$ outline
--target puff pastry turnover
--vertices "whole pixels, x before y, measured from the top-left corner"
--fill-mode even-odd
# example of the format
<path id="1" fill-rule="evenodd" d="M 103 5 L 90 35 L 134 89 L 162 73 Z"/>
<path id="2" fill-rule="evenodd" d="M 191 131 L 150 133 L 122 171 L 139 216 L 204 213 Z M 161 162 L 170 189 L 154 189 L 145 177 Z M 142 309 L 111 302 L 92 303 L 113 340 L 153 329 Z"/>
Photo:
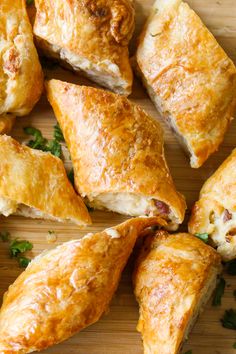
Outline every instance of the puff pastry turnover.
<path id="1" fill-rule="evenodd" d="M 67 177 L 62 161 L 58 158 L 48 153 L 37 150 L 31 149 L 26 146 L 21 145 L 11 137 L 2 134 L 0 137 L 0 214 L 7 216 L 13 213 L 29 217 L 51 219 L 59 221 L 63 221 L 70 220 L 80 225 L 85 225 L 91 222 L 88 212 L 81 198 L 75 192 Z"/>
<path id="2" fill-rule="evenodd" d="M 183 197 L 176 190 L 164 157 L 163 140 L 163 133 L 159 123 L 152 119 L 139 107 L 133 104 L 125 98 L 109 92 L 89 87 L 79 86 L 56 80 L 50 80 L 46 85 L 48 98 L 53 108 L 62 130 L 70 151 L 75 175 L 75 184 L 80 194 L 87 199 L 87 203 L 93 208 L 102 209 L 108 209 L 123 214 L 134 216 L 160 214 L 169 221 L 170 226 L 175 228 L 183 221 L 186 205 Z"/>
<path id="3" fill-rule="evenodd" d="M 20 116 L 28 114 L 32 109 L 40 97 L 43 87 L 43 75 L 36 50 L 33 41 L 32 29 L 27 16 L 24 0 L 1 0 L 0 5 L 0 133 L 8 133 L 14 122 L 14 116 Z"/>
<path id="4" fill-rule="evenodd" d="M 129 61 L 128 44 L 133 33 L 134 25 L 134 10 L 131 0 L 62 0 L 35 0 L 36 9 L 37 9 L 34 27 L 34 33 L 37 39 L 38 45 L 45 55 L 58 59 L 67 64 L 75 70 L 80 72 L 97 83 L 121 94 L 127 95 L 131 93 L 132 79 L 132 73 Z"/>
<path id="5" fill-rule="evenodd" d="M 117 226 L 95 234 L 89 234 L 81 239 L 68 242 L 35 258 L 5 294 L 0 314 L 0 353 L 17 353 L 22 354 L 41 350 L 67 339 L 77 332 L 97 321 L 107 309 L 113 295 L 117 288 L 122 271 L 131 253 L 137 237 L 142 230 L 157 223 L 163 224 L 162 219 L 152 218 L 136 218 L 127 221 Z"/>
<path id="6" fill-rule="evenodd" d="M 213 248 L 205 244 L 197 238 L 189 234 L 177 234 L 171 235 L 164 231 L 158 231 L 154 237 L 148 237 L 137 261 L 136 267 L 133 277 L 136 297 L 140 305 L 140 315 L 137 329 L 142 333 L 144 349 L 145 354 L 178 354 L 182 343 L 187 337 L 188 333 L 193 325 L 201 309 L 206 303 L 210 297 L 216 285 L 217 276 L 221 269 L 221 261 L 220 257 Z"/>
<path id="7" fill-rule="evenodd" d="M 236 148 L 212 176 L 206 181 L 201 190 L 199 199 L 195 204 L 193 208 L 191 218 L 189 224 L 189 231 L 193 233 L 208 233 L 213 245 L 217 247 L 217 250 L 226 262 L 227 261 L 236 258 Z"/>
<path id="8" fill-rule="evenodd" d="M 141 76 L 150 96 L 157 108 L 164 118 L 171 126 L 182 144 L 191 157 L 190 161 L 192 167 L 197 168 L 201 166 L 213 152 L 217 150 L 222 141 L 236 106 L 236 68 L 213 36 L 204 25 L 194 11 L 185 3 L 180 0 L 159 0 L 155 3 L 153 11 L 144 28 L 140 38 L 136 56 L 136 69 Z"/>

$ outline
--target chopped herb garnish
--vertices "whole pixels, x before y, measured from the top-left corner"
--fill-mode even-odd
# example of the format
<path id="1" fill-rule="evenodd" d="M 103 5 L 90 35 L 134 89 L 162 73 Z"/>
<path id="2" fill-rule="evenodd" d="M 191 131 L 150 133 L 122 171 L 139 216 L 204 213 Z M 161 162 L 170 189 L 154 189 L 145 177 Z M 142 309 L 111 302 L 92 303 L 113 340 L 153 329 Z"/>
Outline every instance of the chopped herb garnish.
<path id="1" fill-rule="evenodd" d="M 192 350 L 188 350 L 188 351 L 183 354 L 192 354 Z"/>
<path id="2" fill-rule="evenodd" d="M 33 127 L 26 127 L 25 129 L 24 127 L 24 131 L 27 135 L 31 135 L 34 137 L 34 141 L 33 139 L 29 141 L 27 145 L 32 148 L 39 150 L 46 151 L 44 152 L 49 152 L 55 156 L 61 158 L 62 153 L 62 149 L 60 144 L 56 137 L 55 136 L 58 136 L 58 129 L 56 134 L 54 130 L 54 138 L 54 139 L 50 141 L 43 137 L 42 133 L 37 129 Z"/>
<path id="3" fill-rule="evenodd" d="M 18 255 L 19 254 L 27 251 L 32 250 L 33 246 L 29 241 L 23 240 L 19 240 L 15 239 L 10 245 L 10 252 L 12 256 L 13 257 L 17 257 Z"/>
<path id="4" fill-rule="evenodd" d="M 236 349 L 236 342 L 235 342 L 232 347 L 235 349 Z"/>
<path id="5" fill-rule="evenodd" d="M 54 140 L 48 142 L 46 146 L 45 147 L 44 151 L 45 151 L 49 152 L 55 156 L 59 157 L 60 158 L 61 158 L 62 152 L 61 146 L 59 142 L 54 139 Z"/>
<path id="6" fill-rule="evenodd" d="M 58 123 L 54 126 L 54 139 L 59 142 L 64 142 L 65 140 L 61 129 Z"/>
<path id="7" fill-rule="evenodd" d="M 195 236 L 200 239 L 205 243 L 208 243 L 209 236 L 208 233 L 196 233 Z"/>
<path id="8" fill-rule="evenodd" d="M 229 275 L 236 275 L 236 260 L 233 260 L 226 263 L 226 270 Z"/>
<path id="9" fill-rule="evenodd" d="M 67 172 L 67 174 L 68 178 L 73 186 L 74 186 L 74 172 L 73 167 L 71 170 Z"/>
<path id="10" fill-rule="evenodd" d="M 19 257 L 18 260 L 19 264 L 21 268 L 26 268 L 29 264 L 31 261 L 31 259 L 24 257 Z"/>
<path id="11" fill-rule="evenodd" d="M 54 231 L 49 230 L 48 233 L 50 234 L 54 234 L 56 232 Z"/>
<path id="12" fill-rule="evenodd" d="M 7 231 L 2 231 L 4 232 L 0 232 L 0 239 L 4 242 L 8 242 L 10 238 L 10 233 Z"/>
<path id="13" fill-rule="evenodd" d="M 34 4 L 34 0 L 26 0 L 27 7 L 28 6 L 33 5 Z"/>
<path id="14" fill-rule="evenodd" d="M 215 291 L 214 297 L 212 303 L 213 306 L 220 306 L 221 304 L 221 300 L 224 293 L 225 289 L 226 282 L 225 282 L 224 278 L 220 278 L 219 282 Z"/>
<path id="15" fill-rule="evenodd" d="M 34 137 L 34 141 L 33 139 L 29 141 L 27 145 L 32 148 L 42 150 L 44 151 L 47 141 L 42 135 L 42 133 L 37 129 L 33 127 L 25 127 L 24 130 L 25 134 L 30 135 Z"/>
<path id="16" fill-rule="evenodd" d="M 222 319 L 221 318 L 221 322 L 224 328 L 232 329 L 236 330 L 236 310 L 230 309 L 228 310 L 226 310 Z"/>

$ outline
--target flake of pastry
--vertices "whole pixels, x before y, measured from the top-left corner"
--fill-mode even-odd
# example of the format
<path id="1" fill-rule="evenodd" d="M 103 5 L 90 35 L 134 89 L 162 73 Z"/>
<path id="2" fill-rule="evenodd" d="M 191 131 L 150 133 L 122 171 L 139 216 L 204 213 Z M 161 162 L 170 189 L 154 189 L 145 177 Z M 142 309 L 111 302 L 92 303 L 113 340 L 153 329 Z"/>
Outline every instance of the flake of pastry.
<path id="1" fill-rule="evenodd" d="M 199 314 L 209 299 L 217 283 L 217 277 L 221 270 L 221 259 L 215 250 L 192 235 L 179 233 L 171 235 L 164 231 L 159 231 L 154 236 L 152 235 L 146 239 L 140 254 L 137 260 L 133 278 L 135 294 L 140 306 L 140 314 L 137 328 L 142 334 L 144 349 L 145 354 L 155 353 L 168 354 L 176 354 L 180 352 L 183 341 L 187 339 L 189 332 L 193 326 Z"/>
<path id="2" fill-rule="evenodd" d="M 91 222 L 88 212 L 81 198 L 76 194 L 67 177 L 62 161 L 51 154 L 32 149 L 19 143 L 9 136 L 1 135 L 0 138 L 0 214 L 7 216 L 14 213 L 28 217 L 50 219 L 60 221 L 72 221 L 80 225 L 85 225 Z"/>
<path id="3" fill-rule="evenodd" d="M 1 84 L 0 89 L 0 134 L 9 133 L 14 123 L 15 116 L 22 116 L 28 114 L 32 109 L 40 97 L 43 89 L 43 75 L 37 52 L 34 45 L 32 29 L 27 14 L 25 1 L 19 0 L 10 1 L 2 0 L 0 6 L 0 80 Z"/>
<path id="4" fill-rule="evenodd" d="M 90 207 L 97 209 L 106 209 L 123 214 L 134 216 L 153 215 L 160 215 L 167 219 L 170 227 L 175 228 L 183 221 L 186 207 L 184 197 L 176 191 L 173 181 L 164 156 L 164 147 L 163 132 L 158 122 L 150 117 L 138 106 L 131 103 L 128 99 L 106 91 L 93 88 L 75 85 L 56 80 L 50 80 L 46 85 L 47 95 L 63 132 L 71 157 L 74 170 L 75 186 Z"/>
<path id="5" fill-rule="evenodd" d="M 107 310 L 112 297 L 116 290 L 123 270 L 131 253 L 137 238 L 144 229 L 156 224 L 165 225 L 164 221 L 158 218 L 141 218 L 131 219 L 112 228 L 120 237 L 114 237 L 105 231 L 94 234 L 89 234 L 81 239 L 65 243 L 36 257 L 19 277 L 4 296 L 3 304 L 0 313 L 0 353 L 22 354 L 41 350 L 65 340 L 86 327 L 96 322 Z"/>
<path id="6" fill-rule="evenodd" d="M 198 168 L 206 161 L 209 156 L 217 150 L 223 139 L 236 108 L 236 67 L 194 11 L 190 8 L 188 4 L 180 0 L 156 0 L 153 10 L 141 34 L 134 62 L 137 73 L 141 76 L 149 94 L 155 105 L 165 121 L 170 125 L 180 142 L 190 157 L 191 167 Z"/>
<path id="7" fill-rule="evenodd" d="M 199 233 L 208 233 L 212 244 L 217 247 L 217 251 L 221 254 L 222 258 L 226 261 L 236 258 L 236 148 L 210 178 L 205 183 L 201 189 L 199 199 L 194 205 L 189 223 L 189 231 L 194 234 Z"/>
<path id="8" fill-rule="evenodd" d="M 131 93 L 132 83 L 133 78 L 129 60 L 128 44 L 134 29 L 134 10 L 132 1 L 128 0 L 86 0 L 82 1 L 78 0 L 58 0 L 51 2 L 51 0 L 35 0 L 36 12 L 36 16 L 34 24 L 34 33 L 36 37 L 38 46 L 43 54 L 54 59 L 59 59 L 61 63 L 86 76 L 97 83 L 121 94 L 127 95 Z"/>

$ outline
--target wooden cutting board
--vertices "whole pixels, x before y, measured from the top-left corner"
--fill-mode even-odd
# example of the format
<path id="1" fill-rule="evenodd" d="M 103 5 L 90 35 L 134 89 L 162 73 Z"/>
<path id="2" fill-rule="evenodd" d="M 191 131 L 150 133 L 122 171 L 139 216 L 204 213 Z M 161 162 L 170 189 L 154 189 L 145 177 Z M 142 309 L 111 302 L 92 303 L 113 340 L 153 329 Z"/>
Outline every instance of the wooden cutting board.
<path id="1" fill-rule="evenodd" d="M 59 345 L 53 347 L 42 353 L 71 354 L 139 354 L 143 352 L 140 336 L 136 331 L 136 325 L 138 317 L 138 308 L 134 298 L 132 290 L 131 277 L 134 255 L 133 255 L 122 277 L 120 285 L 110 307 L 110 311 L 99 322 L 83 331 L 69 340 Z M 92 212 L 93 226 L 82 230 L 71 224 L 62 224 L 46 221 L 41 221 L 12 216 L 12 217 L 0 219 L 0 230 L 7 230 L 11 233 L 12 237 L 30 240 L 34 246 L 30 256 L 34 257 L 45 249 L 49 249 L 62 242 L 81 237 L 88 232 L 94 232 L 119 223 L 126 218 L 117 214 L 102 212 Z M 197 199 L 199 191 L 203 183 L 216 169 L 236 145 L 236 119 L 231 126 L 227 135 L 218 153 L 211 157 L 203 167 L 197 170 L 191 169 L 188 161 L 169 129 L 163 125 L 165 133 L 166 156 L 177 187 L 186 197 L 190 209 L 193 203 Z M 226 308 L 236 308 L 236 301 L 233 296 L 233 292 L 236 288 L 236 277 L 225 276 L 227 284 L 222 306 L 218 308 L 213 308 L 210 302 L 205 312 L 200 317 L 190 336 L 189 340 L 184 347 L 183 354 L 191 348 L 193 354 L 231 354 L 236 353 L 232 346 L 236 339 L 236 332 L 222 328 L 219 321 Z M 236 63 L 236 0 L 189 0 L 188 3 L 195 9 L 229 55 Z M 24 134 L 22 128 L 29 125 L 39 128 L 47 138 L 51 138 L 55 121 L 54 115 L 44 96 L 29 116 L 18 120 L 12 135 L 20 141 L 28 139 Z M 15 260 L 10 258 L 7 244 L 1 242 L 0 253 L 0 297 L 6 291 L 8 287 L 22 271 Z M 131 98 L 153 116 L 160 119 L 154 107 L 145 92 L 140 83 L 136 80 Z M 153 0 L 135 0 L 137 24 L 134 39 L 131 44 L 131 52 L 135 46 L 135 39 L 151 7 Z M 52 70 L 47 70 L 47 76 L 58 78 L 80 84 L 92 85 L 92 83 L 58 67 Z M 48 230 L 54 231 L 57 236 L 57 241 L 53 244 L 47 243 Z M 66 167 L 70 166 L 70 160 L 65 160 Z M 185 219 L 188 220 L 189 210 Z M 183 224 L 182 229 L 187 229 Z"/>

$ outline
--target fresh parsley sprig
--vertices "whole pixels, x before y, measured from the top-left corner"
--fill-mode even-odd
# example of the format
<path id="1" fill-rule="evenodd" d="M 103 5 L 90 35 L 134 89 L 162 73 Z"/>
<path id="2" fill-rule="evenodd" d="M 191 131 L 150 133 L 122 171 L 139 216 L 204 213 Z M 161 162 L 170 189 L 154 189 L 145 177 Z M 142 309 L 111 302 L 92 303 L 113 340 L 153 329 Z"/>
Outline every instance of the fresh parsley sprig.
<path id="1" fill-rule="evenodd" d="M 54 126 L 54 139 L 49 141 L 45 138 L 43 136 L 41 132 L 41 131 L 36 128 L 32 127 L 25 127 L 24 130 L 25 134 L 30 135 L 34 138 L 30 140 L 27 144 L 29 147 L 46 152 L 49 152 L 55 156 L 59 157 L 60 159 L 62 156 L 62 148 L 60 142 L 64 141 L 64 138 L 61 130 L 58 124 Z"/>
<path id="2" fill-rule="evenodd" d="M 221 318 L 221 322 L 224 328 L 232 329 L 236 330 L 236 310 L 232 309 L 228 309 L 230 310 L 226 310 L 222 319 Z"/>
<path id="3" fill-rule="evenodd" d="M 224 294 L 226 283 L 224 279 L 224 278 L 221 277 L 217 286 L 215 292 L 212 303 L 213 306 L 219 306 L 221 305 L 221 301 L 222 297 Z"/>
<path id="4" fill-rule="evenodd" d="M 205 243 L 208 243 L 209 236 L 208 233 L 197 233 L 194 235 Z"/>
<path id="5" fill-rule="evenodd" d="M 16 257 L 20 254 L 25 252 L 28 251 L 32 250 L 33 246 L 30 242 L 25 240 L 21 240 L 15 239 L 15 240 L 11 242 L 10 247 L 10 253 L 12 257 Z"/>

